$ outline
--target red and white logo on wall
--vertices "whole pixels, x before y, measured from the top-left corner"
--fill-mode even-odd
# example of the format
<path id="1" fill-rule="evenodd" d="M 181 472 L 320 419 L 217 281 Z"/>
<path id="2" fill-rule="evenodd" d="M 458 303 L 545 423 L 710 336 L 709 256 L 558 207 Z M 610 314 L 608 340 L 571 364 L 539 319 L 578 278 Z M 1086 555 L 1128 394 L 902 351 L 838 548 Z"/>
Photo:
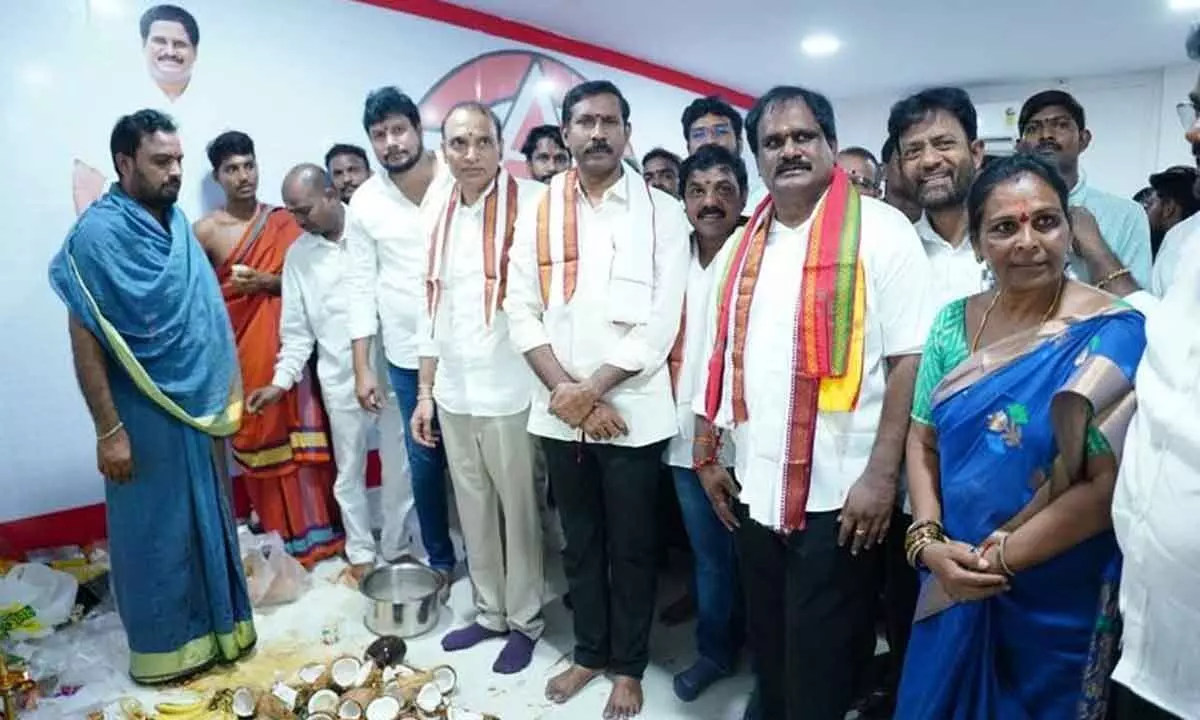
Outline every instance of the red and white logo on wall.
<path id="1" fill-rule="evenodd" d="M 479 55 L 455 67 L 431 86 L 419 103 L 422 121 L 427 141 L 437 138 L 445 114 L 458 103 L 475 100 L 489 106 L 500 119 L 503 132 L 503 148 L 502 161 L 506 170 L 517 177 L 528 177 L 525 160 L 519 150 L 530 129 L 543 124 L 560 125 L 563 96 L 572 87 L 588 79 L 560 60 L 539 52 L 520 50 L 500 50 Z"/>

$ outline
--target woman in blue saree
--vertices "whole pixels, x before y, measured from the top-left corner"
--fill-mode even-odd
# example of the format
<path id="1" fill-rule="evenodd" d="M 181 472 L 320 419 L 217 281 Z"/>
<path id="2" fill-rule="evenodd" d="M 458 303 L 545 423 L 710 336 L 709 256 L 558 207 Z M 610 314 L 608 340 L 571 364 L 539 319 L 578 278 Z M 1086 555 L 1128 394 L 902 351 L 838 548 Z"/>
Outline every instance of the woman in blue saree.
<path id="1" fill-rule="evenodd" d="M 917 381 L 906 462 L 915 520 L 905 540 L 909 558 L 921 571 L 922 588 L 900 689 L 896 718 L 907 720 L 1054 720 L 1104 717 L 1108 678 L 1116 648 L 1116 588 L 1120 559 L 1111 527 L 1110 506 L 1124 428 L 1133 408 L 1131 381 L 1145 345 L 1143 317 L 1103 291 L 1065 278 L 1066 257 L 1073 238 L 1064 180 L 1039 157 L 1021 155 L 994 161 L 978 176 L 968 198 L 969 230 L 976 253 L 990 265 L 996 288 L 943 307 L 928 338 Z"/>

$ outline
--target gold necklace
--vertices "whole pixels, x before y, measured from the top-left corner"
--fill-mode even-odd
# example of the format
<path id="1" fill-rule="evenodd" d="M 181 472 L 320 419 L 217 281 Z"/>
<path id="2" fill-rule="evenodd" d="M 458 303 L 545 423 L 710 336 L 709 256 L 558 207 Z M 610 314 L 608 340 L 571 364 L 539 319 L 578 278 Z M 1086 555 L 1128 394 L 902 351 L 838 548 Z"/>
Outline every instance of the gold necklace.
<path id="1" fill-rule="evenodd" d="M 988 321 L 991 313 L 1003 293 L 999 289 L 985 310 L 982 317 L 980 325 L 973 338 L 971 349 L 972 354 L 978 351 L 979 342 Z M 1039 325 L 1048 321 L 1057 308 L 1061 299 L 1064 283 L 1064 277 L 1060 276 L 1054 298 L 1040 320 Z"/>

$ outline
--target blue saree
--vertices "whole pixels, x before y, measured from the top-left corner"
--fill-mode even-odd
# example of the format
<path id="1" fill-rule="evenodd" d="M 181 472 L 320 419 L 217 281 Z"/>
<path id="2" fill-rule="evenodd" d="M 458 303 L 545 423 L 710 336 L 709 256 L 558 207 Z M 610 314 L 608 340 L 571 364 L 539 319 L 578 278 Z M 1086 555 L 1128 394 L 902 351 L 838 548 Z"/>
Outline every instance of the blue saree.
<path id="1" fill-rule="evenodd" d="M 215 276 L 180 209 L 169 210 L 169 230 L 116 185 L 81 216 L 50 264 L 50 283 L 72 315 L 98 339 L 108 354 L 108 377 L 115 407 L 129 437 L 134 473 L 128 484 L 105 483 L 112 586 L 131 651 L 130 674 L 136 682 L 151 684 L 173 681 L 221 662 L 235 661 L 253 647 L 256 639 L 235 530 L 218 471 L 218 438 L 236 431 L 240 419 L 242 395 L 232 332 Z"/>
<path id="2" fill-rule="evenodd" d="M 923 359 L 913 417 L 936 430 L 943 520 L 948 537 L 977 546 L 998 530 L 1012 531 L 1080 478 L 1088 455 L 1118 454 L 1133 406 L 1131 382 L 1145 346 L 1143 316 L 1119 305 L 1087 316 L 1056 320 L 968 355 L 963 324 L 965 300 L 946 307 L 938 317 Z M 1108 677 L 1116 647 L 1115 616 L 1120 557 L 1112 531 L 1105 531 L 1040 565 L 1015 574 L 1006 593 L 981 601 L 954 604 L 927 570 L 921 573 L 922 590 L 903 673 L 895 718 L 902 720 L 1056 720 L 1104 717 Z"/>

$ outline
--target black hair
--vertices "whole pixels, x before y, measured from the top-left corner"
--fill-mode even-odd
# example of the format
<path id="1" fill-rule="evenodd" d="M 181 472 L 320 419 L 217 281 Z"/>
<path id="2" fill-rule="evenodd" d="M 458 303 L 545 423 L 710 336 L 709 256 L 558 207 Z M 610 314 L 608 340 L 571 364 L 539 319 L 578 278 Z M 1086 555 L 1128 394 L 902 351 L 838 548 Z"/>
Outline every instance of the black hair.
<path id="1" fill-rule="evenodd" d="M 529 131 L 521 148 L 521 152 L 528 162 L 532 162 L 538 143 L 543 139 L 550 139 L 561 149 L 569 154 L 569 150 L 564 143 L 560 126 L 546 124 L 534 127 Z"/>
<path id="2" fill-rule="evenodd" d="M 144 137 L 159 132 L 173 134 L 177 132 L 177 127 L 174 121 L 169 115 L 153 109 L 143 109 L 131 114 L 122 116 L 113 127 L 110 137 L 110 153 L 114 167 L 119 177 L 120 171 L 115 157 L 119 154 L 133 158 Z"/>
<path id="3" fill-rule="evenodd" d="M 1063 90 L 1047 90 L 1035 94 L 1025 101 L 1019 113 L 1018 120 L 1018 133 L 1023 135 L 1027 125 L 1034 115 L 1050 107 L 1061 107 L 1067 111 L 1079 130 L 1086 129 L 1086 119 L 1084 109 L 1073 96 Z"/>
<path id="4" fill-rule="evenodd" d="M 738 184 L 740 191 L 745 195 L 748 191 L 748 172 L 744 160 L 726 148 L 718 145 L 707 144 L 703 146 L 683 161 L 680 173 L 680 192 L 682 196 L 688 180 L 692 174 L 717 168 L 727 169 L 733 173 Z"/>
<path id="5" fill-rule="evenodd" d="M 1146 186 L 1137 191 L 1132 197 L 1134 201 L 1140 204 L 1144 204 L 1154 192 L 1154 187 Z"/>
<path id="6" fill-rule="evenodd" d="M 503 146 L 503 129 L 500 119 L 492 109 L 483 103 L 476 101 L 464 101 L 456 104 L 449 109 L 443 118 L 440 131 L 444 139 L 445 133 L 446 122 L 455 111 L 462 110 L 472 110 L 481 114 L 490 119 L 496 132 L 497 144 Z"/>
<path id="7" fill-rule="evenodd" d="M 852 146 L 839 150 L 838 154 L 844 154 L 853 155 L 869 162 L 878 170 L 882 167 L 881 163 L 871 151 L 863 147 L 857 146 Z"/>
<path id="8" fill-rule="evenodd" d="M 1196 197 L 1194 190 L 1197 179 L 1197 172 L 1195 168 L 1184 166 L 1173 166 L 1159 173 L 1154 174 L 1149 177 L 1150 188 L 1159 198 L 1173 201 L 1180 207 L 1182 214 L 1181 220 L 1190 217 L 1200 210 L 1200 198 Z"/>
<path id="9" fill-rule="evenodd" d="M 1059 200 L 1063 211 L 1069 220 L 1069 188 L 1056 167 L 1043 157 L 1029 152 L 1019 152 L 1014 155 L 996 158 L 980 171 L 970 188 L 967 199 L 967 205 L 970 237 L 977 239 L 981 237 L 980 229 L 982 224 L 984 207 L 992 192 L 1001 184 L 1024 174 L 1033 174 L 1051 186 Z"/>
<path id="10" fill-rule="evenodd" d="M 179 23 L 184 29 L 193 47 L 198 47 L 200 37 L 198 25 L 194 17 L 186 10 L 178 6 L 169 4 L 163 4 L 154 6 L 145 11 L 141 17 L 139 25 L 140 33 L 143 44 L 148 40 L 151 25 L 155 22 L 162 21 Z"/>
<path id="11" fill-rule="evenodd" d="M 818 92 L 796 86 L 776 86 L 757 99 L 747 115 L 745 126 L 747 141 L 752 153 L 757 156 L 759 148 L 759 129 L 763 116 L 769 111 L 780 105 L 799 100 L 804 102 L 816 120 L 827 142 L 832 146 L 836 141 L 836 127 L 832 105 L 826 96 Z"/>
<path id="12" fill-rule="evenodd" d="M 565 128 L 570 122 L 572 111 L 575 105 L 587 98 L 605 94 L 614 95 L 618 99 L 623 123 L 628 124 L 630 115 L 630 106 L 620 90 L 612 82 L 604 80 L 596 80 L 594 81 L 587 81 L 574 86 L 565 94 L 562 104 L 562 124 Z"/>
<path id="13" fill-rule="evenodd" d="M 369 133 L 372 126 L 382 122 L 390 115 L 401 115 L 408 119 L 414 129 L 419 131 L 421 127 L 421 121 L 419 109 L 412 99 L 394 86 L 385 86 L 369 93 L 364 103 L 363 122 L 364 129 Z"/>
<path id="14" fill-rule="evenodd" d="M 729 120 L 734 134 L 739 140 L 742 136 L 744 123 L 741 114 L 728 103 L 716 96 L 709 96 L 695 99 L 684 110 L 681 119 L 682 129 L 685 142 L 689 141 L 689 133 L 695 122 L 706 115 L 714 115 L 723 117 Z"/>
<path id="15" fill-rule="evenodd" d="M 207 156 L 215 172 L 223 161 L 232 156 L 241 155 L 255 155 L 255 149 L 253 141 L 246 133 L 238 131 L 228 131 L 219 135 L 209 143 L 206 149 Z"/>
<path id="16" fill-rule="evenodd" d="M 887 166 L 890 162 L 897 149 L 897 139 L 893 136 L 889 135 L 885 141 L 881 149 L 880 156 L 881 163 Z"/>
<path id="17" fill-rule="evenodd" d="M 924 121 L 933 113 L 940 110 L 949 114 L 957 120 L 964 131 L 968 142 L 973 143 L 978 137 L 978 122 L 976 109 L 969 95 L 965 90 L 955 87 L 935 87 L 922 90 L 899 101 L 892 106 L 887 125 L 889 137 L 895 139 L 898 148 L 900 139 L 905 132 Z"/>
<path id="18" fill-rule="evenodd" d="M 336 157 L 343 155 L 350 155 L 355 156 L 362 160 L 365 166 L 370 167 L 368 157 L 364 149 L 356 145 L 345 143 L 337 143 L 330 148 L 325 155 L 324 160 L 325 169 L 329 167 L 332 160 Z"/>
<path id="19" fill-rule="evenodd" d="M 641 161 L 643 168 L 653 159 L 662 159 L 674 164 L 677 170 L 681 169 L 682 163 L 681 158 L 675 154 L 661 147 L 656 147 L 647 152 L 643 157 Z"/>
<path id="20" fill-rule="evenodd" d="M 1200 61 L 1200 23 L 1195 23 L 1190 29 L 1185 46 L 1189 59 L 1196 61 Z"/>

